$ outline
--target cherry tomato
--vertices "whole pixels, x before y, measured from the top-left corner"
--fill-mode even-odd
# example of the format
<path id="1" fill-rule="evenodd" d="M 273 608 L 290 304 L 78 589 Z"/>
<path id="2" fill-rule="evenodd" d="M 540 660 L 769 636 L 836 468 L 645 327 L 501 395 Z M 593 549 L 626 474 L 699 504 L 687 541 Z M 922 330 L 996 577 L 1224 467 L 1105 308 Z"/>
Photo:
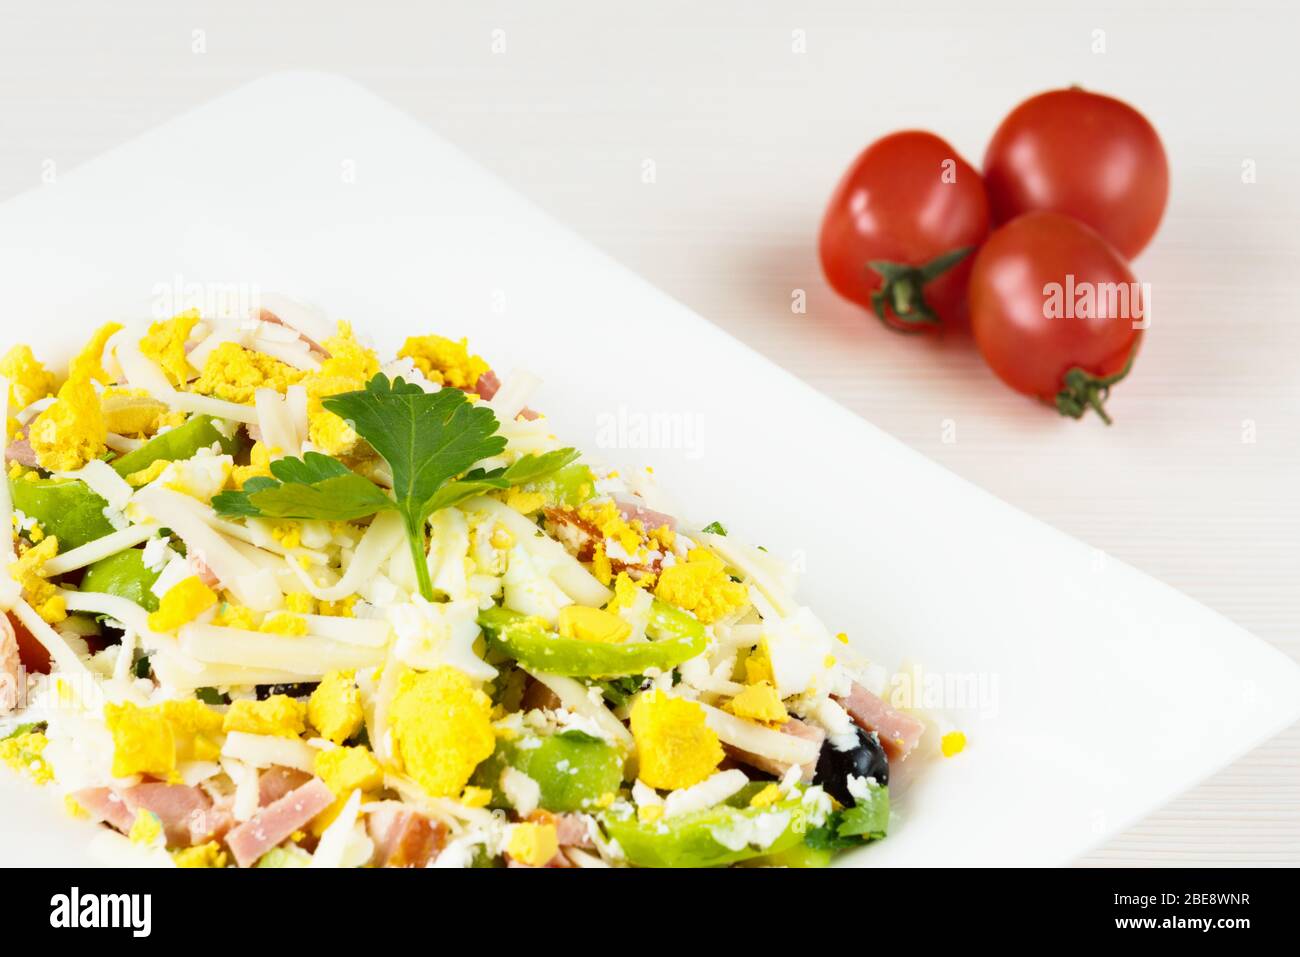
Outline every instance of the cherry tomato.
<path id="1" fill-rule="evenodd" d="M 976 343 L 989 366 L 1012 389 L 1053 403 L 1062 414 L 1079 419 L 1091 407 L 1109 425 L 1110 420 L 1103 405 L 1111 387 L 1129 372 L 1147 316 L 1145 295 L 1122 256 L 1095 231 L 1070 217 L 1050 212 L 1034 212 L 1018 218 L 994 231 L 974 260 L 970 289 L 971 326 Z"/>
<path id="2" fill-rule="evenodd" d="M 909 331 L 941 324 L 964 325 L 967 317 L 966 294 L 972 254 L 991 230 L 989 206 L 980 176 L 945 140 L 924 131 L 907 131 L 891 134 L 871 144 L 849 168 L 831 198 L 821 226 L 819 250 L 823 270 L 831 286 L 845 298 L 871 309 L 890 327 Z"/>
<path id="3" fill-rule="evenodd" d="M 50 656 L 47 650 L 13 614 L 7 614 L 16 641 L 20 660 L 27 672 L 46 674 L 50 673 Z"/>
<path id="4" fill-rule="evenodd" d="M 999 225 L 1032 210 L 1049 210 L 1071 215 L 1095 229 L 1129 260 L 1138 254 L 1154 235 L 1165 209 L 1170 184 L 1166 153 L 1153 126 L 1141 113 L 1117 99 L 1073 88 L 1042 93 L 1020 104 L 1002 121 L 988 146 L 984 161 L 984 177 L 995 220 Z"/>

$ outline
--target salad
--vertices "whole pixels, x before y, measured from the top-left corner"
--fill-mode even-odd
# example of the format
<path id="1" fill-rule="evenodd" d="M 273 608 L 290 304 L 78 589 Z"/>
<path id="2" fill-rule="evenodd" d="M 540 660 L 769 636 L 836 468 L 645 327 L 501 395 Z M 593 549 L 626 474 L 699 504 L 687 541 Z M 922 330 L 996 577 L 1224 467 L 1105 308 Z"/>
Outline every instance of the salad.
<path id="1" fill-rule="evenodd" d="M 621 474 L 563 445 L 528 402 L 539 381 L 522 371 L 501 379 L 465 343 L 431 334 L 412 337 L 387 361 L 343 323 L 289 300 L 267 297 L 253 315 L 210 318 L 191 311 L 135 328 L 103 325 L 58 375 L 21 344 L 0 359 L 7 439 L 0 509 L 9 519 L 0 589 L 0 762 L 60 797 L 69 814 L 97 822 L 92 848 L 117 863 L 196 867 L 817 865 L 888 832 L 890 769 L 918 750 L 960 751 L 961 733 L 938 734 L 883 699 L 889 676 L 795 601 L 792 568 L 764 550 L 741 543 L 716 521 L 696 527 L 666 501 L 648 470 Z"/>

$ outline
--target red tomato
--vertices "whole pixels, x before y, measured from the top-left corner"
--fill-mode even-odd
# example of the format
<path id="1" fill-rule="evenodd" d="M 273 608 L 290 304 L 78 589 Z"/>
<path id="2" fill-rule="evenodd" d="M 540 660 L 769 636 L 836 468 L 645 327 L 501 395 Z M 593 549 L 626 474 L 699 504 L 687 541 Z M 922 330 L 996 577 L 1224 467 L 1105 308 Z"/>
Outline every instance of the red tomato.
<path id="1" fill-rule="evenodd" d="M 888 135 L 869 146 L 848 170 L 832 196 L 821 227 L 819 249 L 822 268 L 831 286 L 843 297 L 873 310 L 888 326 L 909 331 L 940 324 L 965 325 L 967 313 L 966 292 L 973 251 L 990 233 L 990 212 L 981 177 L 947 142 L 928 132 L 908 131 Z"/>
<path id="2" fill-rule="evenodd" d="M 17 643 L 20 660 L 27 672 L 46 674 L 50 673 L 50 656 L 47 650 L 14 615 L 7 615 Z"/>
<path id="3" fill-rule="evenodd" d="M 1168 196 L 1169 172 L 1165 151 L 1154 128 L 1143 115 L 1119 100 L 1074 88 L 1043 93 L 1020 104 L 1004 119 L 991 140 L 984 159 L 984 178 L 996 222 L 1002 224 L 1027 211 L 1048 210 L 1069 214 L 1097 230 L 1127 258 L 1132 259 L 1147 245 L 1160 223 Z"/>
<path id="4" fill-rule="evenodd" d="M 1025 214 L 993 232 L 974 261 L 970 289 L 971 326 L 977 345 L 990 367 L 1012 389 L 1054 403 L 1061 413 L 1077 419 L 1090 407 L 1109 425 L 1111 421 L 1103 406 L 1111 387 L 1127 374 L 1137 350 L 1146 316 L 1146 300 L 1124 258 L 1094 230 L 1066 216 L 1049 211 Z"/>

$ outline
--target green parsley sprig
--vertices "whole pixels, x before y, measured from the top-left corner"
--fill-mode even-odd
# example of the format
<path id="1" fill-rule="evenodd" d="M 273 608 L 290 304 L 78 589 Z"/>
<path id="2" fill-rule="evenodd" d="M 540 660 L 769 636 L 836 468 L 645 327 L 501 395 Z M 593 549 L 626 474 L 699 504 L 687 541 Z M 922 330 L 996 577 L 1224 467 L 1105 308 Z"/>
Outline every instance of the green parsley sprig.
<path id="1" fill-rule="evenodd" d="M 416 384 L 378 374 L 361 390 L 323 398 L 323 407 L 344 419 L 388 464 L 394 481 L 391 494 L 330 456 L 308 451 L 301 458 L 285 457 L 270 464 L 271 477 L 254 477 L 241 490 L 222 492 L 211 501 L 219 516 L 347 521 L 390 510 L 400 513 L 406 530 L 421 595 L 430 601 L 434 598 L 426 557 L 425 525 L 433 513 L 485 492 L 533 482 L 573 462 L 579 454 L 571 447 L 537 455 L 525 455 L 510 466 L 491 470 L 471 469 L 475 462 L 500 454 L 507 445 L 491 408 L 470 403 L 463 391 L 451 388 L 428 394 Z"/>

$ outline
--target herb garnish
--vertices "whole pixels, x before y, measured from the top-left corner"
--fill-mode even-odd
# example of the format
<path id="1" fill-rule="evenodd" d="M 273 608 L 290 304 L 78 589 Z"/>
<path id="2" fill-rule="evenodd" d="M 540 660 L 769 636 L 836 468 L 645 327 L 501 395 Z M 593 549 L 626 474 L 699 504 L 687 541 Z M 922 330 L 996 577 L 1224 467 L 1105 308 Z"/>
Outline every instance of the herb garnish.
<path id="1" fill-rule="evenodd" d="M 464 392 L 450 387 L 429 394 L 416 384 L 378 374 L 362 390 L 325 397 L 322 406 L 347 421 L 389 465 L 393 481 L 392 495 L 330 456 L 308 451 L 302 458 L 284 457 L 270 464 L 272 478 L 256 477 L 247 481 L 242 490 L 223 492 L 211 501 L 221 516 L 347 521 L 389 510 L 398 511 L 405 525 L 421 595 L 427 600 L 435 600 L 426 560 L 425 525 L 430 515 L 475 495 L 535 481 L 567 465 L 579 456 L 571 447 L 539 455 L 525 455 L 508 467 L 490 470 L 470 469 L 474 463 L 502 453 L 507 440 L 497 433 L 500 424 L 490 407 L 470 403 Z"/>

